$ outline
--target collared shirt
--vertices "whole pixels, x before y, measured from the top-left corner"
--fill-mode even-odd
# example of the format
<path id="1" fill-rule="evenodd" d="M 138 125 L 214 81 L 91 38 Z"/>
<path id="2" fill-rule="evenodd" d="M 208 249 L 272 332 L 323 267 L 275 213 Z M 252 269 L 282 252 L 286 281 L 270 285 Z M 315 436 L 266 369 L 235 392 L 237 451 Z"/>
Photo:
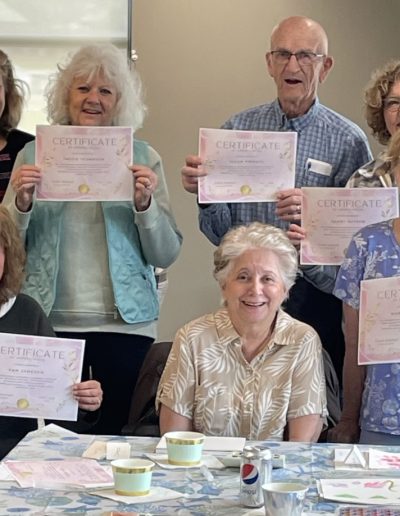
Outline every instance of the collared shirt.
<path id="1" fill-rule="evenodd" d="M 223 308 L 214 313 L 206 315 L 185 325 L 177 334 L 158 388 L 157 407 L 161 403 L 179 414 L 192 420 L 194 429 L 207 435 L 242 436 L 251 439 L 282 439 L 285 426 L 288 420 L 311 414 L 326 415 L 326 398 L 321 345 L 316 332 L 309 326 L 294 319 L 280 310 L 278 314 L 273 334 L 268 344 L 249 364 L 243 356 L 241 340 L 231 323 L 227 310 Z"/>
<path id="2" fill-rule="evenodd" d="M 298 188 L 305 187 L 344 187 L 352 173 L 372 158 L 366 136 L 358 126 L 346 118 L 324 106 L 317 99 L 305 115 L 288 120 L 277 101 L 249 109 L 231 117 L 222 127 L 226 129 L 266 131 L 297 131 L 297 142 L 296 171 L 295 185 Z M 213 244 L 218 245 L 225 234 L 232 226 L 244 225 L 254 221 L 268 223 L 286 230 L 289 225 L 275 215 L 276 203 L 217 203 L 199 207 L 199 219 L 200 229 Z M 303 269 L 304 277 L 315 286 L 325 292 L 332 292 L 337 269 L 331 266 L 323 267 L 309 266 Z M 320 168 L 321 173 L 311 170 L 309 159 L 320 161 L 328 165 Z M 330 173 L 325 172 L 331 167 Z"/>
<path id="3" fill-rule="evenodd" d="M 395 185 L 395 183 L 390 165 L 386 160 L 386 152 L 381 152 L 376 159 L 372 160 L 364 165 L 354 173 L 347 182 L 346 187 L 351 188 L 376 187 L 390 187 Z"/>
<path id="4" fill-rule="evenodd" d="M 393 219 L 364 227 L 354 235 L 347 251 L 346 257 L 338 273 L 334 294 L 345 303 L 358 310 L 360 303 L 360 284 L 362 280 L 400 276 L 400 247 L 396 239 L 393 229 Z M 374 364 L 366 367 L 367 372 L 362 399 L 362 404 L 360 416 L 360 425 L 362 429 L 369 431 L 400 435 L 400 363 Z"/>

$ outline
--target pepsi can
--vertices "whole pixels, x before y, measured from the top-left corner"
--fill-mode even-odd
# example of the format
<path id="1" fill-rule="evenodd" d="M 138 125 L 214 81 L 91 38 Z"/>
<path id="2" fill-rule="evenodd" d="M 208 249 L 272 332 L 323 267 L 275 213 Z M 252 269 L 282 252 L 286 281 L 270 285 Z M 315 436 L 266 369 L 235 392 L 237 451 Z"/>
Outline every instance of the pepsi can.
<path id="1" fill-rule="evenodd" d="M 241 456 L 240 477 L 240 502 L 243 507 L 259 507 L 263 505 L 263 498 L 262 485 L 271 481 L 272 475 L 272 455 L 270 449 L 260 449 L 256 447 L 246 446 Z"/>

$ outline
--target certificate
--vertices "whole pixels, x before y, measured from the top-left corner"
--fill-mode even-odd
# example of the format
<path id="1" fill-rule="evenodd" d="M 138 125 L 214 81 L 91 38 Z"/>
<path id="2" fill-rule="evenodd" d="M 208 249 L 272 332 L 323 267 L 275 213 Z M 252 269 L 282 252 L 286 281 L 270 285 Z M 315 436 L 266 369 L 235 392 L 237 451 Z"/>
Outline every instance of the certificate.
<path id="1" fill-rule="evenodd" d="M 27 417 L 77 421 L 78 402 L 72 397 L 72 385 L 80 381 L 82 370 L 84 346 L 84 340 L 75 340 L 0 333 L 0 415 Z"/>
<path id="2" fill-rule="evenodd" d="M 36 487 L 52 489 L 63 488 L 67 486 L 75 487 L 91 487 L 108 486 L 113 485 L 113 479 L 106 469 L 94 460 L 80 459 L 59 460 L 47 461 L 43 460 L 29 461 L 13 461 L 9 460 L 4 463 L 6 467 L 21 487 Z"/>
<path id="3" fill-rule="evenodd" d="M 304 265 L 310 264 L 323 265 L 340 265 L 343 261 L 352 236 L 362 227 L 397 217 L 399 212 L 398 197 L 398 188 L 313 188 L 302 188 L 303 197 L 302 206 L 302 225 L 306 232 L 306 239 L 301 242 L 300 257 L 300 263 Z"/>
<path id="4" fill-rule="evenodd" d="M 202 168 L 208 175 L 199 179 L 198 203 L 272 202 L 276 200 L 276 195 L 281 190 L 294 188 L 295 182 L 297 132 L 238 131 L 234 130 L 212 129 L 201 128 L 199 134 L 199 154 L 203 161 Z"/>
<path id="5" fill-rule="evenodd" d="M 42 170 L 42 179 L 37 188 L 37 199 L 48 201 L 54 200 L 63 201 L 133 201 L 133 183 L 132 172 L 127 167 L 133 162 L 132 129 L 128 127 L 51 126 L 37 126 L 36 141 L 36 165 Z"/>
<path id="6" fill-rule="evenodd" d="M 390 278 L 381 278 L 361 281 L 360 292 L 358 364 L 371 364 L 400 362 L 400 277 L 392 277 Z"/>

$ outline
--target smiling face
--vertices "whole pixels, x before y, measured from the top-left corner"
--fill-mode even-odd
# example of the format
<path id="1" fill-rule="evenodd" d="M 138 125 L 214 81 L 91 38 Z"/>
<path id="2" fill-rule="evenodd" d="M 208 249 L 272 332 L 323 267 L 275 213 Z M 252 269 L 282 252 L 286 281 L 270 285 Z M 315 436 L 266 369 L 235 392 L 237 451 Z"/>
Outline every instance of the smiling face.
<path id="1" fill-rule="evenodd" d="M 250 249 L 234 260 L 222 290 L 230 318 L 237 332 L 242 335 L 249 331 L 252 326 L 270 328 L 277 312 L 286 295 L 286 290 L 281 276 L 278 257 L 272 251 L 264 249 Z"/>
<path id="2" fill-rule="evenodd" d="M 394 83 L 385 99 L 385 103 L 388 105 L 388 109 L 384 109 L 384 117 L 387 129 L 391 136 L 400 128 L 400 109 L 393 109 L 394 105 L 398 105 L 400 102 L 400 80 Z M 393 104 L 392 108 L 390 108 L 390 104 Z"/>
<path id="3" fill-rule="evenodd" d="M 315 63 L 305 66 L 300 66 L 295 56 L 291 56 L 286 64 L 277 63 L 272 54 L 268 52 L 266 56 L 269 73 L 276 83 L 278 96 L 282 109 L 289 118 L 300 116 L 307 112 L 316 98 L 318 85 L 324 81 L 333 64 L 333 59 L 327 55 L 327 42 L 326 35 L 321 26 L 315 22 L 301 17 L 292 17 L 282 22 L 273 32 L 271 38 L 271 50 L 284 50 L 294 53 L 301 51 L 323 54 L 325 57 L 318 58 Z"/>
<path id="4" fill-rule="evenodd" d="M 101 73 L 90 79 L 80 77 L 76 77 L 72 82 L 69 95 L 69 116 L 71 125 L 90 126 L 111 126 L 114 117 L 117 100 L 117 91 L 113 84 Z"/>

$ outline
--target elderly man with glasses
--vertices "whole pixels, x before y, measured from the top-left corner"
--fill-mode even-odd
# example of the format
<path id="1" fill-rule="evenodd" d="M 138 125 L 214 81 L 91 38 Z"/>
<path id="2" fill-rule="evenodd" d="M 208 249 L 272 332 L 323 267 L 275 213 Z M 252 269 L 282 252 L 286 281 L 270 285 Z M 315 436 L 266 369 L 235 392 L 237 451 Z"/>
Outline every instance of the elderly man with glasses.
<path id="1" fill-rule="evenodd" d="M 372 158 L 366 136 L 359 127 L 344 117 L 319 103 L 317 96 L 318 85 L 326 79 L 333 65 L 333 59 L 328 54 L 328 38 L 322 26 L 314 20 L 297 15 L 284 20 L 273 29 L 271 36 L 271 50 L 266 53 L 267 68 L 277 87 L 277 99 L 270 103 L 251 108 L 233 116 L 223 125 L 223 129 L 273 131 L 296 131 L 298 135 L 296 169 L 296 188 L 279 192 L 277 203 L 244 203 L 200 205 L 200 229 L 215 246 L 231 227 L 256 221 L 269 223 L 290 231 L 290 224 L 301 224 L 301 186 L 326 187 L 344 187 L 352 173 Z M 336 267 L 301 266 L 301 275 L 292 289 L 286 307 L 287 312 L 296 318 L 308 323 L 318 331 L 324 346 L 330 354 L 340 378 L 344 351 L 344 343 L 341 328 L 341 303 L 331 294 L 336 273 Z M 201 157 L 191 155 L 186 158 L 186 164 L 182 170 L 182 180 L 184 188 L 191 193 L 197 193 L 198 178 L 206 174 L 201 170 Z"/>

